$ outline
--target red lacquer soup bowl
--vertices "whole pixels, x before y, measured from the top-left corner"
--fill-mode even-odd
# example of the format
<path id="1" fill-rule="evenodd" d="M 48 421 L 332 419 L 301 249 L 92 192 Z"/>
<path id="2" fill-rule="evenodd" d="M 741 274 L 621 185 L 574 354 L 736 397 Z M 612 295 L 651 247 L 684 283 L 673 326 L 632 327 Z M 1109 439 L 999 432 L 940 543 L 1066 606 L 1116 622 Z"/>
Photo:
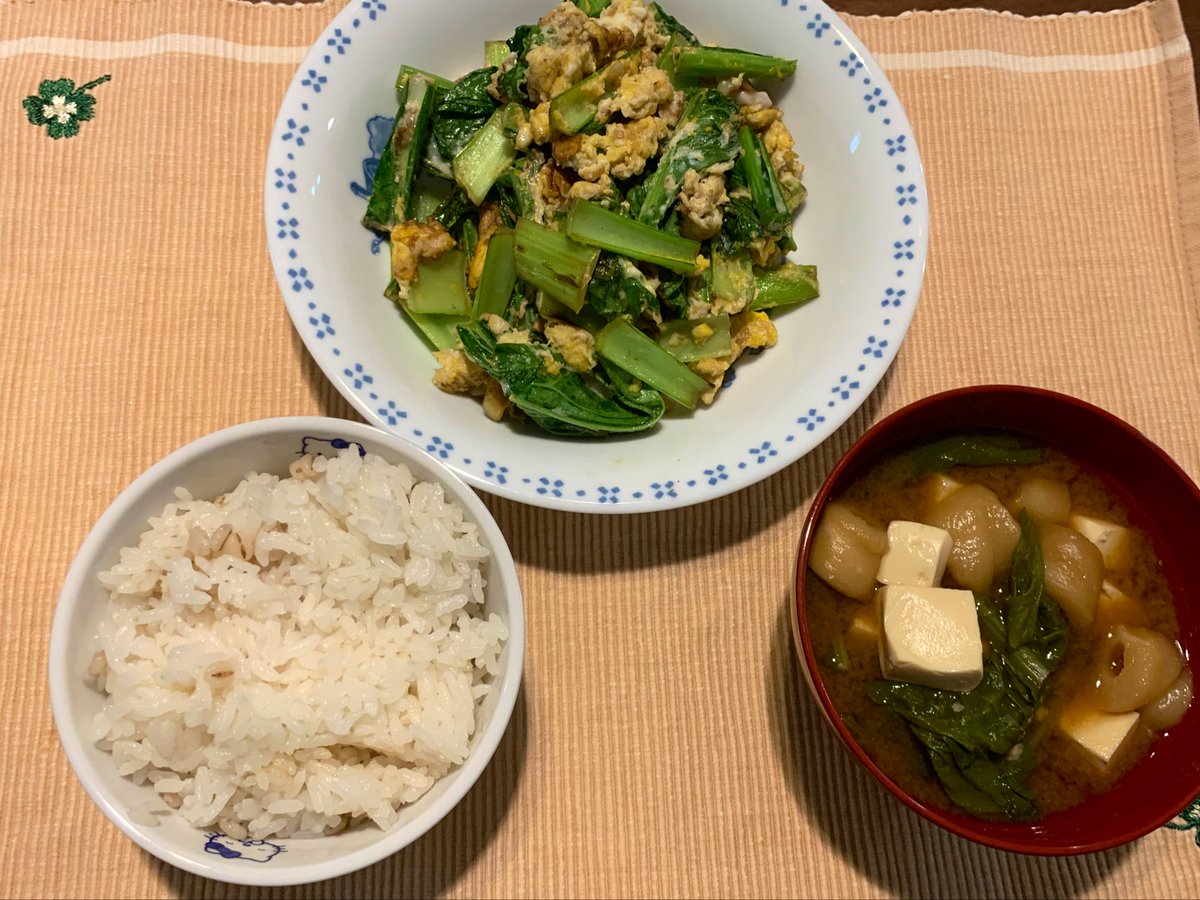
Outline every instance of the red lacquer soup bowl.
<path id="1" fill-rule="evenodd" d="M 962 837 L 1000 849 L 1037 855 L 1064 855 L 1100 851 L 1137 839 L 1176 817 L 1200 792 L 1200 701 L 1195 700 L 1181 722 L 1158 736 L 1147 753 L 1108 791 L 1034 822 L 993 822 L 931 805 L 911 795 L 874 762 L 847 728 L 822 680 L 809 628 L 806 601 L 809 556 L 816 525 L 828 503 L 871 466 L 911 442 L 966 430 L 998 429 L 1056 448 L 1102 479 L 1127 511 L 1131 522 L 1149 534 L 1173 596 L 1184 657 L 1194 676 L 1200 653 L 1200 612 L 1195 601 L 1200 588 L 1195 561 L 1200 553 L 1200 491 L 1182 468 L 1138 430 L 1102 409 L 1070 396 L 1035 388 L 1004 384 L 957 389 L 922 399 L 890 415 L 868 430 L 836 465 L 817 494 L 804 523 L 796 560 L 792 622 L 797 651 L 809 686 L 830 725 L 857 760 L 899 800 L 930 821 Z"/>

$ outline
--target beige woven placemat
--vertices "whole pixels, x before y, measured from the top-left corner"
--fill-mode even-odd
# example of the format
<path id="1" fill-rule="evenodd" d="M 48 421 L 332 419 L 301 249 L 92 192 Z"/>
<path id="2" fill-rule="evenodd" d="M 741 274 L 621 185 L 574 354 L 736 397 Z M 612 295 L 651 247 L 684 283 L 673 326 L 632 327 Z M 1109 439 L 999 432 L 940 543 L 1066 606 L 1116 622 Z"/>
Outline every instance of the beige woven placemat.
<path id="1" fill-rule="evenodd" d="M 808 501 L 837 456 L 877 417 L 923 395 L 959 385 L 1010 380 L 1071 392 L 1128 419 L 1200 476 L 1200 317 L 1198 313 L 1200 142 L 1190 54 L 1174 0 L 1156 0 L 1119 13 L 1028 19 L 977 11 L 848 20 L 888 73 L 908 111 L 926 165 L 933 227 L 926 287 L 909 334 L 888 376 L 854 417 L 815 453 L 756 487 L 696 508 L 633 517 L 561 514 L 488 499 L 515 552 L 527 598 L 529 643 L 524 690 L 509 732 L 483 779 L 449 819 L 400 854 L 343 880 L 280 892 L 300 896 L 1196 896 L 1200 891 L 1200 836 L 1184 819 L 1121 850 L 1070 859 L 1032 859 L 985 849 L 939 831 L 891 800 L 859 770 L 825 727 L 795 667 L 784 603 L 795 541 Z M 308 357 L 284 310 L 266 257 L 260 187 L 270 124 L 297 63 L 341 3 L 285 8 L 220 0 L 39 1 L 0 4 L 0 503 L 0 698 L 0 896 L 247 896 L 259 894 L 189 876 L 144 854 L 107 822 L 74 779 L 54 733 L 45 683 L 48 632 L 58 589 L 75 550 L 105 505 L 150 462 L 199 435 L 242 420 L 282 414 L 353 415 Z M 79 86 L 112 76 L 89 88 L 95 114 L 68 137 L 27 121 L 21 102 L 46 79 L 71 78 Z"/>

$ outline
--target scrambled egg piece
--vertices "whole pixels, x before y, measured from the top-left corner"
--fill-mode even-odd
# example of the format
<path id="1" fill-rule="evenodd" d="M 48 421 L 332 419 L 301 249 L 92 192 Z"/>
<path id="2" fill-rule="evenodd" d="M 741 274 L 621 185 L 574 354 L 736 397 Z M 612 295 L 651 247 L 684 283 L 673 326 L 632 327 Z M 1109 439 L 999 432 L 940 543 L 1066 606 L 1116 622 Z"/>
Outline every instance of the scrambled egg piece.
<path id="1" fill-rule="evenodd" d="M 787 195 L 793 195 L 801 189 L 801 180 L 804 168 L 794 150 L 794 139 L 781 120 L 776 120 L 770 124 L 763 136 L 764 144 L 783 190 Z"/>
<path id="2" fill-rule="evenodd" d="M 558 320 L 551 319 L 546 321 L 544 333 L 551 347 L 559 353 L 568 367 L 578 372 L 587 372 L 596 367 L 595 337 L 586 330 Z"/>
<path id="3" fill-rule="evenodd" d="M 597 23 L 606 34 L 607 39 L 616 45 L 625 42 L 626 47 L 631 46 L 639 41 L 651 47 L 660 48 L 666 44 L 669 37 L 659 33 L 656 20 L 643 0 L 614 0 L 597 18 Z"/>
<path id="4" fill-rule="evenodd" d="M 743 106 L 739 113 L 740 120 L 755 132 L 763 132 L 782 119 L 782 110 L 773 106 L 756 102 L 751 104 Z"/>
<path id="5" fill-rule="evenodd" d="M 492 314 L 486 314 L 481 317 L 481 321 L 485 324 L 500 344 L 509 343 L 514 344 L 518 343 L 529 344 L 531 339 L 530 331 L 521 329 L 516 329 L 500 316 Z"/>
<path id="6" fill-rule="evenodd" d="M 439 222 L 407 221 L 396 225 L 391 232 L 391 265 L 393 275 L 402 288 L 415 283 L 418 277 L 417 264 L 437 259 L 457 245 L 453 237 Z"/>
<path id="7" fill-rule="evenodd" d="M 681 218 L 681 233 L 685 237 L 697 240 L 704 240 L 712 237 L 720 231 L 723 221 L 721 206 L 728 202 L 723 173 L 710 171 L 704 175 L 689 169 L 685 174 L 677 202 Z"/>
<path id="8" fill-rule="evenodd" d="M 615 0 L 598 17 L 590 18 L 571 2 L 562 2 L 539 20 L 545 42 L 530 49 L 526 56 L 528 66 L 527 89 L 535 103 L 548 101 L 603 66 L 614 57 L 635 46 L 640 42 L 651 48 L 662 48 L 668 39 L 658 32 L 656 19 L 642 0 Z"/>
<path id="9" fill-rule="evenodd" d="M 613 196 L 614 183 L 608 175 L 604 175 L 599 181 L 595 182 L 580 180 L 570 186 L 569 197 L 590 200 L 604 199 Z"/>
<path id="10" fill-rule="evenodd" d="M 569 198 L 572 187 L 571 182 L 558 165 L 551 161 L 540 167 L 532 182 L 532 192 L 534 203 L 533 217 L 535 221 L 544 222 L 565 206 Z"/>
<path id="11" fill-rule="evenodd" d="M 478 286 L 484 266 L 491 237 L 495 234 L 501 223 L 501 218 L 498 206 L 493 203 L 487 203 L 481 208 L 478 226 L 478 239 L 471 258 L 468 269 L 468 287 L 473 290 Z"/>
<path id="12" fill-rule="evenodd" d="M 481 396 L 484 413 L 494 421 L 500 421 L 512 405 L 499 383 L 468 358 L 461 349 L 446 349 L 435 351 L 433 355 L 440 368 L 434 371 L 433 384 L 445 392 Z"/>
<path id="13" fill-rule="evenodd" d="M 612 97 L 606 97 L 598 102 L 596 118 L 599 122 L 607 121 L 615 112 L 630 120 L 640 119 L 655 113 L 661 105 L 674 100 L 676 92 L 666 72 L 655 66 L 648 66 L 640 70 L 624 74 L 616 87 Z"/>
<path id="14" fill-rule="evenodd" d="M 658 152 L 659 144 L 670 131 L 667 125 L 660 117 L 650 116 L 627 123 L 610 122 L 603 133 L 573 136 L 556 140 L 552 146 L 554 157 L 559 164 L 572 169 L 585 181 L 600 182 L 605 175 L 620 179 L 639 174 L 643 171 L 648 160 Z"/>
<path id="15" fill-rule="evenodd" d="M 530 49 L 526 56 L 528 66 L 527 91 L 535 102 L 547 101 L 598 69 L 596 49 L 593 39 L 594 32 L 600 30 L 590 18 L 571 2 L 563 2 L 546 14 L 539 22 L 545 42 Z"/>
<path id="16" fill-rule="evenodd" d="M 469 359 L 461 349 L 441 349 L 432 354 L 440 367 L 434 372 L 433 383 L 445 392 L 478 395 L 484 394 L 489 377 L 482 368 Z"/>
<path id="17" fill-rule="evenodd" d="M 731 317 L 731 354 L 726 357 L 709 358 L 695 361 L 689 367 L 713 386 L 699 398 L 706 404 L 711 404 L 723 382 L 727 371 L 746 349 L 772 348 L 777 340 L 777 331 L 766 312 L 746 310 Z"/>

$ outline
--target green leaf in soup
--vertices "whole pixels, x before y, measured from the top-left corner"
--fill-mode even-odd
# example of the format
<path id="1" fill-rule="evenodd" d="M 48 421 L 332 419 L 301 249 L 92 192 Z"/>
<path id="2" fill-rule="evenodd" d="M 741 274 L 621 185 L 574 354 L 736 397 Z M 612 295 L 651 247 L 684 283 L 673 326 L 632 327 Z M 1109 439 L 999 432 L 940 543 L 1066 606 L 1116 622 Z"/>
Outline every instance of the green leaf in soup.
<path id="1" fill-rule="evenodd" d="M 1019 519 L 1021 534 L 1014 551 L 1010 579 L 1011 587 L 1007 602 L 1007 643 L 1010 648 L 1019 648 L 1033 640 L 1038 633 L 1038 614 L 1043 592 L 1044 570 L 1037 527 L 1026 510 L 1022 510 Z"/>
<path id="2" fill-rule="evenodd" d="M 983 679 L 978 687 L 966 692 L 947 691 L 903 682 L 872 682 L 867 689 L 872 700 L 896 712 L 914 725 L 950 738 L 968 749 L 1004 753 L 1020 739 L 1026 728 L 1034 709 L 1010 691 L 1002 666 L 992 657 L 985 661 Z"/>
<path id="3" fill-rule="evenodd" d="M 905 458 L 914 474 L 919 476 L 961 465 L 970 466 L 1015 465 L 1036 464 L 1043 459 L 1043 450 L 1039 447 L 1032 446 L 1011 435 L 987 433 L 969 433 L 949 436 L 917 447 L 905 454 Z"/>
<path id="4" fill-rule="evenodd" d="M 1036 758 L 1033 753 L 1022 753 L 997 759 L 976 753 L 965 752 L 953 742 L 936 733 L 928 732 L 918 728 L 913 732 L 925 746 L 934 769 L 947 794 L 956 805 L 977 815 L 1000 816 L 1013 820 L 1035 819 L 1039 812 L 1026 782 L 1031 772 L 1028 761 Z"/>

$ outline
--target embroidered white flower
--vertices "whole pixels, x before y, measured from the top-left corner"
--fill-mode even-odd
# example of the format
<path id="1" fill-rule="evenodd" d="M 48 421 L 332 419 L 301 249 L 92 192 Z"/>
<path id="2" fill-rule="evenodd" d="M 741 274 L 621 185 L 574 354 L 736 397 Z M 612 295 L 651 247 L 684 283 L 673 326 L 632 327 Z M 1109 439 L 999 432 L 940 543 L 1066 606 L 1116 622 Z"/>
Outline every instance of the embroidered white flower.
<path id="1" fill-rule="evenodd" d="M 66 124 L 77 115 L 78 109 L 76 102 L 67 102 L 66 97 L 60 95 L 56 95 L 51 98 L 51 103 L 43 106 L 42 113 L 46 120 L 55 120 L 60 124 Z"/>

